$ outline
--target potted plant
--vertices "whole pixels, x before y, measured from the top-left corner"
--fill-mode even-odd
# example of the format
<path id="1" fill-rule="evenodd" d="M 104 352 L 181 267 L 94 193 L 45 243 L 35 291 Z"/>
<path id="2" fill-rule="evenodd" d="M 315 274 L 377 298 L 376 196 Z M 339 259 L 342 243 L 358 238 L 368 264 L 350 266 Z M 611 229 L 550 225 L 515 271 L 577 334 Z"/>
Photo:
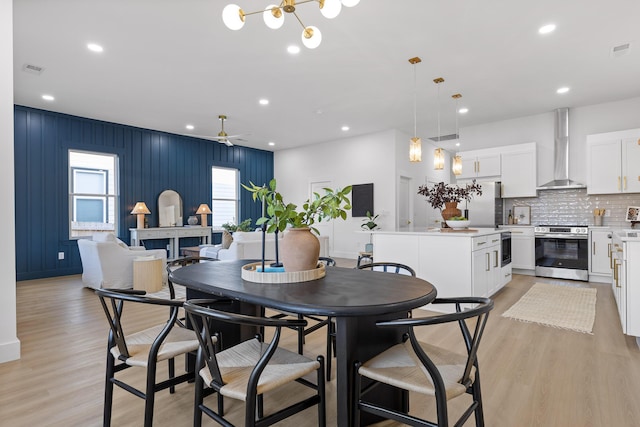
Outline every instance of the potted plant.
<path id="1" fill-rule="evenodd" d="M 351 203 L 347 195 L 351 192 L 351 186 L 334 190 L 325 187 L 325 195 L 315 193 L 311 199 L 307 199 L 299 209 L 296 204 L 284 202 L 282 195 L 276 189 L 276 180 L 272 179 L 268 186 L 258 186 L 251 182 L 247 185 L 242 184 L 243 188 L 251 192 L 254 201 L 263 201 L 263 216 L 256 221 L 256 225 L 264 226 L 267 232 L 283 232 L 288 229 L 281 243 L 281 256 L 285 271 L 299 271 L 310 270 L 316 267 L 320 248 L 319 241 L 311 231 L 319 234 L 317 229 L 313 227 L 315 223 L 330 219 L 347 218 L 347 211 L 351 209 Z"/>
<path id="2" fill-rule="evenodd" d="M 468 202 L 472 199 L 474 195 L 482 195 L 482 188 L 474 179 L 472 182 L 463 187 L 456 185 L 450 185 L 443 182 L 436 184 L 432 187 L 425 185 L 420 186 L 418 190 L 418 194 L 425 196 L 430 204 L 433 208 L 441 210 L 441 215 L 445 221 L 453 217 L 461 217 L 461 211 L 457 208 L 457 204 L 464 199 Z"/>
<path id="3" fill-rule="evenodd" d="M 221 225 L 221 227 L 225 230 L 230 233 L 237 232 L 235 231 L 245 232 L 252 231 L 251 228 L 251 218 L 248 218 L 238 224 L 236 224 L 232 222 L 228 222 Z"/>
<path id="4" fill-rule="evenodd" d="M 371 211 L 367 211 L 366 216 L 367 218 L 363 220 L 364 224 L 361 224 L 361 228 L 365 230 L 370 231 L 374 230 L 378 228 L 378 224 L 374 221 L 378 218 L 379 214 L 374 216 L 369 212 Z"/>

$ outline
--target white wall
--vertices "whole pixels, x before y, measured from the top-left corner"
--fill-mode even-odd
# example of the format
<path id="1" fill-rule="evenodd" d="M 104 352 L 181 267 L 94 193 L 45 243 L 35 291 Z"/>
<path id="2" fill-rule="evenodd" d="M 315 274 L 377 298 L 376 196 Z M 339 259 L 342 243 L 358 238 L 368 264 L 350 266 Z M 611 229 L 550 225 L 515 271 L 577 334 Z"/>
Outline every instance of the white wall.
<path id="1" fill-rule="evenodd" d="M 426 182 L 427 177 L 433 181 L 443 181 L 450 182 L 450 157 L 446 158 L 446 167 L 444 171 L 433 171 L 433 153 L 436 146 L 423 140 L 423 161 L 419 163 L 408 162 L 409 136 L 393 130 L 275 152 L 274 165 L 278 191 L 282 193 L 285 201 L 300 204 L 309 197 L 309 183 L 317 181 L 330 181 L 333 188 L 342 188 L 348 185 L 370 183 L 374 183 L 374 213 L 380 215 L 377 222 L 382 230 L 393 230 L 397 228 L 397 199 L 400 176 L 411 177 L 414 193 L 414 227 L 426 225 L 426 203 L 422 196 L 417 195 L 418 186 Z M 370 238 L 369 234 L 360 232 L 363 218 L 353 218 L 349 215 L 346 221 L 338 220 L 333 222 L 333 240 L 330 244 L 330 256 L 355 258 Z"/>
<path id="2" fill-rule="evenodd" d="M 461 150 L 463 151 L 529 142 L 536 142 L 538 148 L 537 159 L 538 185 L 545 184 L 553 179 L 554 119 L 553 111 L 547 113 L 474 126 L 465 127 L 460 130 Z M 571 179 L 586 184 L 586 169 L 587 165 L 586 136 L 590 134 L 629 129 L 640 127 L 640 97 L 625 100 L 582 107 L 569 108 L 570 156 L 569 174 Z"/>
<path id="3" fill-rule="evenodd" d="M 14 213 L 15 209 L 14 192 L 13 92 L 13 47 L 12 0 L 0 0 L 0 65 L 0 111 L 0 147 L 3 153 L 0 170 L 0 204 L 4 207 L 0 212 L 0 233 L 3 237 L 0 241 L 2 256 L 0 260 L 0 269 L 3 273 L 0 287 L 0 363 L 20 358 L 20 343 L 17 337 L 16 315 L 15 228 Z"/>

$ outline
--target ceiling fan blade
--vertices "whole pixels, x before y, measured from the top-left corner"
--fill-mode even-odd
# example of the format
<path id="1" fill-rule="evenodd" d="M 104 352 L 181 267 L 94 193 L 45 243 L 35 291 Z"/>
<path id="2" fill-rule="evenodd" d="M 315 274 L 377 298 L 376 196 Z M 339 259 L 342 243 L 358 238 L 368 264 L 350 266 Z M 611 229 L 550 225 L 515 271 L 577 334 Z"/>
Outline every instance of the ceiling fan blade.
<path id="1" fill-rule="evenodd" d="M 223 139 L 217 136 L 198 135 L 190 134 L 181 134 L 184 136 L 192 137 L 197 138 L 210 140 L 219 142 L 223 140 Z"/>
<path id="2" fill-rule="evenodd" d="M 230 147 L 234 145 L 232 142 L 227 139 L 228 140 L 222 141 L 218 141 L 223 143 L 227 146 Z"/>

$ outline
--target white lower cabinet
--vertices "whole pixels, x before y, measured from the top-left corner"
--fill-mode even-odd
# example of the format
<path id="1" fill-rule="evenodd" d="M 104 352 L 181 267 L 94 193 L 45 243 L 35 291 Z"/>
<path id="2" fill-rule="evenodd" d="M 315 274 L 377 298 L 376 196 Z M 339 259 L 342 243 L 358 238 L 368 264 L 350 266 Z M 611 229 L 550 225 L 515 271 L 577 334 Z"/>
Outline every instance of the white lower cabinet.
<path id="1" fill-rule="evenodd" d="M 535 245 L 534 226 L 515 226 L 513 227 L 505 226 L 501 229 L 511 231 L 512 259 L 511 265 L 512 269 L 528 270 L 535 271 Z"/>
<path id="2" fill-rule="evenodd" d="M 612 288 L 619 314 L 623 333 L 640 338 L 640 286 L 637 285 L 640 283 L 640 241 L 627 242 L 623 241 L 614 233 L 612 243 L 612 257 L 613 263 Z"/>
<path id="3" fill-rule="evenodd" d="M 590 254 L 589 259 L 589 281 L 603 282 L 607 283 L 611 280 L 612 270 L 612 260 L 611 256 L 612 242 L 612 231 L 608 229 L 589 229 Z"/>
<path id="4" fill-rule="evenodd" d="M 376 261 L 400 262 L 414 268 L 418 277 L 428 281 L 436 287 L 438 297 L 491 296 L 507 283 L 502 275 L 501 260 L 501 233 L 493 232 L 473 237 L 472 233 L 373 233 L 374 257 Z"/>

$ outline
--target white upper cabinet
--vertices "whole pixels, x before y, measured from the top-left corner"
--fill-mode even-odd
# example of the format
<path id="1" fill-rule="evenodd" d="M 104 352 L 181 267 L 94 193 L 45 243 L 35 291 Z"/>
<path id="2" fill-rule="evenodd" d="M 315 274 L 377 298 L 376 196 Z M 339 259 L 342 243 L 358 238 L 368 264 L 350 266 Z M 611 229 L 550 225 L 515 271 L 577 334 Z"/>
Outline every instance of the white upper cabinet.
<path id="1" fill-rule="evenodd" d="M 535 142 L 527 143 L 464 152 L 460 153 L 462 160 L 462 174 L 457 177 L 458 181 L 476 178 L 494 178 L 494 180 L 502 182 L 502 198 L 526 197 L 535 197 L 537 193 L 537 151 Z"/>
<path id="2" fill-rule="evenodd" d="M 529 143 L 512 147 L 518 147 L 513 151 L 506 151 L 501 154 L 502 166 L 501 183 L 502 181 L 502 192 L 501 196 L 504 198 L 527 197 L 535 197 L 537 194 L 537 156 L 535 143 Z"/>
<path id="3" fill-rule="evenodd" d="M 594 194 L 635 193 L 640 192 L 640 128 L 631 130 L 591 135 L 587 136 L 588 153 L 587 188 L 587 193 Z"/>
<path id="4" fill-rule="evenodd" d="M 462 158 L 462 173 L 458 177 L 458 179 L 480 178 L 491 177 L 499 177 L 501 173 L 501 159 L 499 153 L 491 153 L 487 152 L 483 153 L 481 149 L 477 151 L 463 152 L 459 153 Z"/>

